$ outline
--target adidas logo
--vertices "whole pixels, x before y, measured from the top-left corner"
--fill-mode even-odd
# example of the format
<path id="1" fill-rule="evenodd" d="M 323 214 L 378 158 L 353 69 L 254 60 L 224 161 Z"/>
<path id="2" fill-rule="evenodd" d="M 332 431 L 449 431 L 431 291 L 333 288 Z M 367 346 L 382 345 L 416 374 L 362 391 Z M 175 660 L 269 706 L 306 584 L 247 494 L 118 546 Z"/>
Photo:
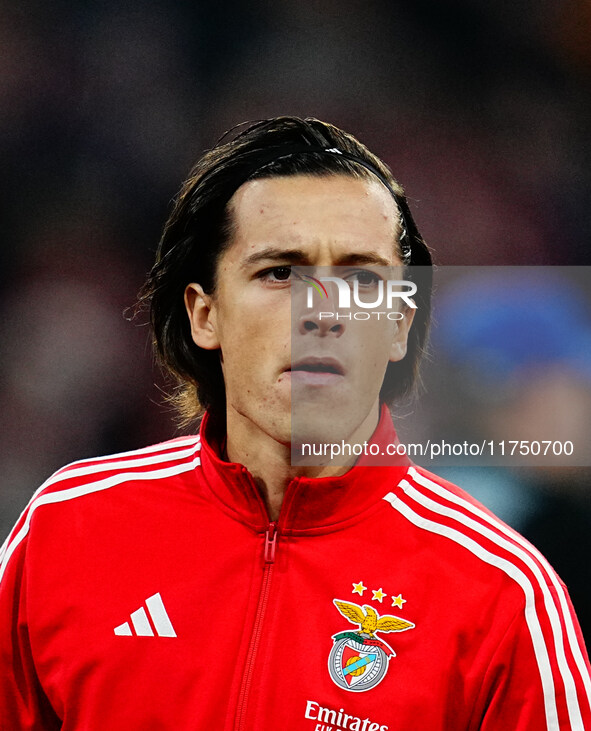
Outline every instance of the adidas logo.
<path id="1" fill-rule="evenodd" d="M 147 613 L 143 606 L 131 613 L 130 617 L 133 628 L 133 631 L 128 621 L 114 628 L 114 634 L 120 636 L 134 636 L 134 630 L 136 636 L 144 636 L 177 637 L 171 622 L 164 606 L 160 593 L 157 593 L 149 597 L 145 602 Z"/>

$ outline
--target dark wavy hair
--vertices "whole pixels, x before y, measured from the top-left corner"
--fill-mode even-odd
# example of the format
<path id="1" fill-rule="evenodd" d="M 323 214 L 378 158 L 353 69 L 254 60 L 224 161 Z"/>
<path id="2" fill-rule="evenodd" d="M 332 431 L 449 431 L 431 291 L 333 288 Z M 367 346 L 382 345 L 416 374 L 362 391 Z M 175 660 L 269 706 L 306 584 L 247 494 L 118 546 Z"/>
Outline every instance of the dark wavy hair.
<path id="1" fill-rule="evenodd" d="M 402 361 L 389 364 L 380 394 L 381 400 L 389 404 L 399 397 L 410 394 L 417 380 L 419 363 L 424 351 L 429 327 L 432 283 L 431 255 L 414 222 L 403 189 L 387 166 L 352 135 L 330 124 L 314 119 L 283 116 L 249 124 L 229 140 L 226 135 L 200 158 L 179 191 L 160 240 L 155 261 L 140 295 L 138 305 L 149 307 L 157 360 L 174 379 L 176 387 L 172 399 L 185 426 L 208 409 L 215 421 L 225 420 L 225 387 L 218 351 L 203 350 L 193 342 L 184 302 L 184 290 L 189 283 L 198 282 L 209 295 L 215 291 L 217 262 L 231 242 L 232 224 L 228 203 L 239 187 L 248 180 L 280 176 L 307 175 L 321 176 L 342 175 L 371 180 L 378 176 L 388 185 L 400 209 L 407 250 L 406 263 L 413 268 L 404 275 L 417 283 L 417 309 L 409 337 L 407 353 Z M 341 151 L 349 156 L 324 153 L 328 149 Z M 399 240 L 395 244 L 402 251 Z M 306 153 L 307 146 L 314 150 Z"/>

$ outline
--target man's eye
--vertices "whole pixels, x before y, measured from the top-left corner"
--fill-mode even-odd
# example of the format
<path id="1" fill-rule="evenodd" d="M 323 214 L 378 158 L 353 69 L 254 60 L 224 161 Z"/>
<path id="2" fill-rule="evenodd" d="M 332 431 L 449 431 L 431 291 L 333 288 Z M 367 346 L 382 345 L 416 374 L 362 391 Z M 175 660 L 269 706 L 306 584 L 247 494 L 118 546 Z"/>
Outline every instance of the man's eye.
<path id="1" fill-rule="evenodd" d="M 292 272 L 291 267 L 287 266 L 281 266 L 266 270 L 261 274 L 262 278 L 268 281 L 273 282 L 285 282 L 289 280 Z"/>
<path id="2" fill-rule="evenodd" d="M 381 277 L 377 274 L 371 271 L 365 270 L 359 270 L 351 274 L 349 278 L 351 282 L 357 281 L 360 286 L 366 287 L 370 287 L 377 286 L 378 282 L 381 281 Z"/>

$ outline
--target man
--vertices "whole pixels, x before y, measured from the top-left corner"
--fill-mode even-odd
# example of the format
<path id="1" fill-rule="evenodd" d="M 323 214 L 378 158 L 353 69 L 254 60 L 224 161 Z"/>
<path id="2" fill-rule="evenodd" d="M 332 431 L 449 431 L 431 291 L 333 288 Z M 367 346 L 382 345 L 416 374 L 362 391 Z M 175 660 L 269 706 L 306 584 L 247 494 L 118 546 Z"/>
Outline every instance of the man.
<path id="1" fill-rule="evenodd" d="M 591 724 L 589 664 L 564 585 L 535 549 L 456 487 L 408 463 L 379 465 L 367 454 L 342 464 L 294 465 L 292 437 L 292 394 L 321 406 L 302 423 L 301 437 L 323 433 L 327 409 L 347 445 L 367 443 L 380 451 L 397 442 L 387 405 L 411 390 L 428 328 L 430 258 L 400 188 L 385 165 L 350 135 L 319 121 L 285 117 L 258 123 L 204 155 L 180 190 L 143 297 L 150 305 L 157 349 L 164 364 L 178 378 L 177 405 L 188 421 L 206 408 L 198 437 L 185 437 L 135 452 L 76 463 L 59 471 L 35 495 L 3 548 L 0 589 L 3 729 L 290 729 L 370 731 L 490 729 L 583 729 Z M 374 349 L 350 346 L 352 322 L 297 309 L 291 294 L 310 272 L 323 267 L 350 275 L 354 288 L 375 284 L 380 266 L 392 271 L 418 264 L 422 280 Z"/>

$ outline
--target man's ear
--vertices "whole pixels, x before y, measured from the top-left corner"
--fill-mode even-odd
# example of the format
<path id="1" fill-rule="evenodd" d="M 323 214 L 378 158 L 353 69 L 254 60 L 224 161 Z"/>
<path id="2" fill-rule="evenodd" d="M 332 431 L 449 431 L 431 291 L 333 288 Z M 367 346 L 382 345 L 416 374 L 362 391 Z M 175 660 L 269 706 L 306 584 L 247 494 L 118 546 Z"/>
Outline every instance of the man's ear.
<path id="1" fill-rule="evenodd" d="M 184 299 L 191 327 L 192 338 L 196 345 L 207 350 L 212 350 L 219 349 L 220 345 L 215 326 L 215 316 L 212 296 L 205 293 L 200 285 L 196 283 L 191 283 L 185 288 Z"/>
<path id="2" fill-rule="evenodd" d="M 395 362 L 402 360 L 405 356 L 407 352 L 408 335 L 415 315 L 416 309 L 406 306 L 403 312 L 403 318 L 396 321 L 397 329 L 392 342 L 389 361 Z"/>

